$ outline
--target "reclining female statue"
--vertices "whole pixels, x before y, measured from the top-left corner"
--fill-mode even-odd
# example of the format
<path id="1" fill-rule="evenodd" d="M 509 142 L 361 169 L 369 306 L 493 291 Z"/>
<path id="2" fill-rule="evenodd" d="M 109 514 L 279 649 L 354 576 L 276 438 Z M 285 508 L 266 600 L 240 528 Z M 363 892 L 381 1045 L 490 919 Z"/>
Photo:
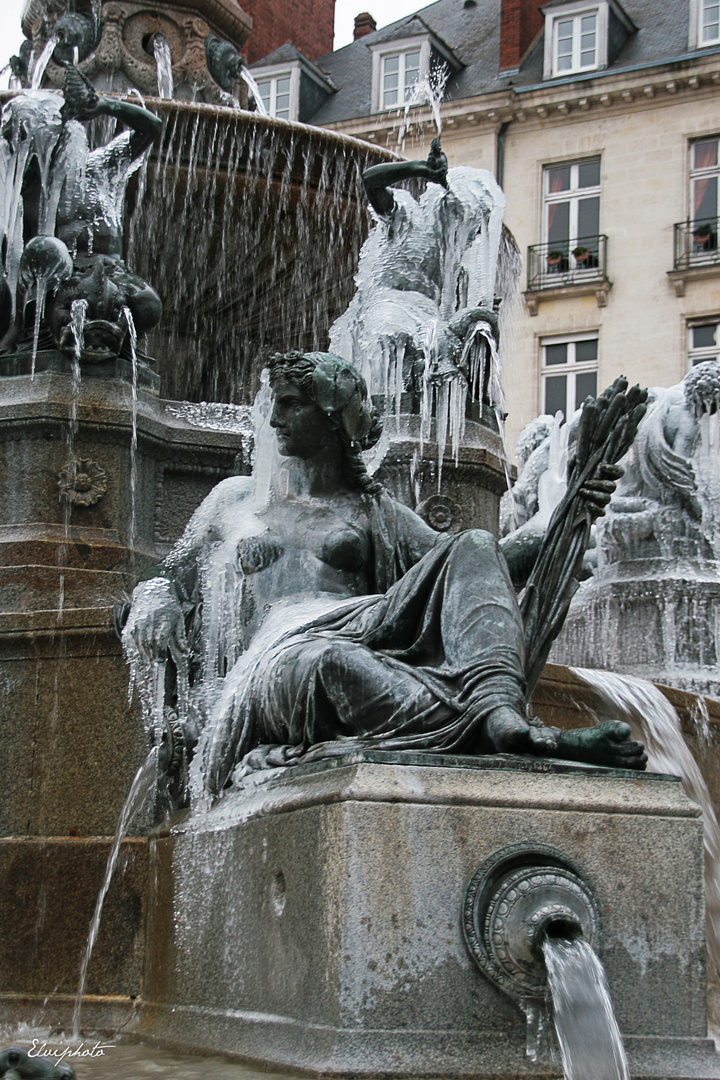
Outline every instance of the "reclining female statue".
<path id="1" fill-rule="evenodd" d="M 234 477 L 219 484 L 198 509 L 158 576 L 137 586 L 123 636 L 129 655 L 146 662 L 172 654 L 189 667 L 189 720 L 184 721 L 186 742 L 198 740 L 192 770 L 195 790 L 219 794 L 238 764 L 246 771 L 367 748 L 467 754 L 532 753 L 619 767 L 644 768 L 645 754 L 622 722 L 564 732 L 527 719 L 524 628 L 506 560 L 491 534 L 473 529 L 454 536 L 439 536 L 410 509 L 391 498 L 366 471 L 361 455 L 381 434 L 364 383 L 353 367 L 334 355 L 290 353 L 271 360 L 272 411 L 269 417 L 283 465 L 265 505 L 258 507 L 251 478 Z M 594 517 L 607 502 L 614 483 L 603 481 L 586 489 Z"/>

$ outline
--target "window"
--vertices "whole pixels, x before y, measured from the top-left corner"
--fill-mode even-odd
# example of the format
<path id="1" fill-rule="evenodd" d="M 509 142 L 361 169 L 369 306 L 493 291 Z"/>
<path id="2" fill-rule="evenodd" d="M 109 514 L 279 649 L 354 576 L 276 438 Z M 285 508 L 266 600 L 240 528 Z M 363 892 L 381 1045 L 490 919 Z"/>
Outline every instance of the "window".
<path id="1" fill-rule="evenodd" d="M 588 396 L 597 396 L 598 339 L 596 335 L 579 335 L 571 338 L 554 338 L 542 340 L 542 411 L 554 415 L 559 411 L 568 419 Z"/>
<path id="2" fill-rule="evenodd" d="M 256 82 L 266 109 L 269 115 L 278 118 L 289 120 L 294 118 L 291 114 L 291 74 L 289 71 L 272 77 L 258 78 Z"/>
<path id="3" fill-rule="evenodd" d="M 413 87 L 420 81 L 420 66 L 421 54 L 419 48 L 410 51 L 391 54 L 382 56 L 382 73 L 381 108 L 386 109 L 402 106 L 411 95 Z"/>
<path id="4" fill-rule="evenodd" d="M 716 232 L 718 213 L 718 191 L 720 175 L 720 139 L 715 137 L 691 143 L 690 191 L 691 199 L 690 217 L 693 225 L 694 234 L 698 233 L 698 227 L 710 224 L 713 232 Z"/>
<path id="5" fill-rule="evenodd" d="M 559 17 L 553 22 L 553 76 L 591 70 L 598 66 L 598 12 L 595 10 L 565 18 Z"/>
<path id="6" fill-rule="evenodd" d="M 545 11 L 545 27 L 543 73 L 545 79 L 571 76 L 604 68 L 612 61 L 634 29 L 634 25 L 614 0 L 568 0 Z"/>
<path id="7" fill-rule="evenodd" d="M 705 361 L 720 359 L 720 322 L 717 318 L 711 321 L 690 325 L 688 329 L 688 352 L 689 366 L 693 367 Z"/>
<path id="8" fill-rule="evenodd" d="M 374 111 L 402 109 L 413 93 L 414 88 L 423 81 L 431 78 L 431 73 L 445 66 L 450 71 L 458 70 L 459 63 L 450 51 L 429 34 L 417 34 L 388 42 L 380 42 L 370 47 L 372 54 L 372 101 Z"/>
<path id="9" fill-rule="evenodd" d="M 547 246 L 548 272 L 554 264 L 560 268 L 554 272 L 565 272 L 571 269 L 597 269 L 599 248 L 600 174 L 600 157 L 594 157 L 583 161 L 550 166 L 544 170 L 544 241 Z"/>
<path id="10" fill-rule="evenodd" d="M 720 43 L 720 0 L 700 0 L 699 37 L 698 45 L 702 46 Z"/>

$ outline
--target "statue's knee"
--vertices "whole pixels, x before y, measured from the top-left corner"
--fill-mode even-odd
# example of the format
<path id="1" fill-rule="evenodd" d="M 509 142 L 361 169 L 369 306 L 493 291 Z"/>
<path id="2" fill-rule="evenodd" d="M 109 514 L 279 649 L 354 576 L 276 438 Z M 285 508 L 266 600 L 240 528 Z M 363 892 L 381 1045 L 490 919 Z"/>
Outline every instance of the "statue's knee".
<path id="1" fill-rule="evenodd" d="M 490 553 L 494 555 L 497 549 L 497 542 L 491 533 L 480 529 L 468 529 L 456 535 L 453 544 L 453 553 L 476 558 Z"/>

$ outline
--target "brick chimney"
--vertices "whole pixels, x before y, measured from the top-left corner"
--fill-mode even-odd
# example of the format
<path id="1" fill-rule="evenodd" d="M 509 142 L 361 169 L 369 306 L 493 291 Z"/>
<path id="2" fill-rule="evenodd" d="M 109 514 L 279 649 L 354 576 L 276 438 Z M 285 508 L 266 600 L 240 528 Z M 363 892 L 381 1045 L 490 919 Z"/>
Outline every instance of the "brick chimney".
<path id="1" fill-rule="evenodd" d="M 378 28 L 376 22 L 372 15 L 366 11 L 356 16 L 354 22 L 354 41 L 373 32 Z"/>
<path id="2" fill-rule="evenodd" d="M 500 71 L 513 70 L 518 69 L 527 51 L 544 25 L 544 18 L 540 9 L 548 0 L 501 0 L 500 60 L 499 65 Z"/>

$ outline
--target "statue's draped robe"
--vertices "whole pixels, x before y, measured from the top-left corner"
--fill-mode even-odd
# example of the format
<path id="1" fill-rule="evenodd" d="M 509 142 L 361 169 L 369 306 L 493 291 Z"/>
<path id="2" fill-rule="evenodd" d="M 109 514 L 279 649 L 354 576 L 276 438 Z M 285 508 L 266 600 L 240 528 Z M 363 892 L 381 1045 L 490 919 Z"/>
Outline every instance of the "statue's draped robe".
<path id="1" fill-rule="evenodd" d="M 262 764 L 339 754 L 358 748 L 464 753 L 490 751 L 484 732 L 484 721 L 492 710 L 503 705 L 525 710 L 523 628 L 505 561 L 490 533 L 473 530 L 429 544 L 427 529 L 412 512 L 386 495 L 368 499 L 376 595 L 316 602 L 278 604 L 253 642 L 223 678 L 198 746 L 196 761 L 204 784 L 212 793 L 221 790 L 235 765 L 258 746 L 283 746 Z M 176 564 L 173 576 L 180 596 L 190 605 L 188 565 Z M 199 605 L 189 622 L 199 617 Z"/>

